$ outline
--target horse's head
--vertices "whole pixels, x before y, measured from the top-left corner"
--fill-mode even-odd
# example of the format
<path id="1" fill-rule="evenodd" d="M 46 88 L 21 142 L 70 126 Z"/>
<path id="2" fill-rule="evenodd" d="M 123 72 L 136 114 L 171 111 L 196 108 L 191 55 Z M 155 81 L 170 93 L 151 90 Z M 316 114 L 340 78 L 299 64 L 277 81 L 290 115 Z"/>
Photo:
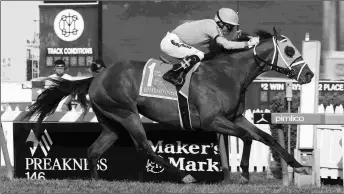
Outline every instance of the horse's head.
<path id="1" fill-rule="evenodd" d="M 289 78 L 297 80 L 301 84 L 305 84 L 311 82 L 314 75 L 298 50 L 293 44 L 290 39 L 285 36 L 278 33 L 275 28 L 273 28 L 274 34 L 272 37 L 272 39 L 274 46 L 274 51 L 271 58 L 271 62 L 267 62 L 267 61 L 260 58 L 256 51 L 256 48 L 254 48 L 254 52 L 255 58 L 262 62 L 271 69 L 284 74 L 288 76 Z"/>

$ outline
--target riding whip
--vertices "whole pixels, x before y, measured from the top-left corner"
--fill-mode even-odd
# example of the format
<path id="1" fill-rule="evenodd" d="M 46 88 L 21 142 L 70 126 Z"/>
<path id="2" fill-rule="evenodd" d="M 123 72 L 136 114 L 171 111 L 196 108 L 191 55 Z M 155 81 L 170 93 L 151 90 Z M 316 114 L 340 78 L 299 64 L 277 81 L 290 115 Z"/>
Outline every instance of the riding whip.
<path id="1" fill-rule="evenodd" d="M 241 35 L 239 27 L 239 25 L 237 25 L 237 39 L 239 39 L 240 35 Z M 237 2 L 237 13 L 239 17 L 239 0 Z"/>

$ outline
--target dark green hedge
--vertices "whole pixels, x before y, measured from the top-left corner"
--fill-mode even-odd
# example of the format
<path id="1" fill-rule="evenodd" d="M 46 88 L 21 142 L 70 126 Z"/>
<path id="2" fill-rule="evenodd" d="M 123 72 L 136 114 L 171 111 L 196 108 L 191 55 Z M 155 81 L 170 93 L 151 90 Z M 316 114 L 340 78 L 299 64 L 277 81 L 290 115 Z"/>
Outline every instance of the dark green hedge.
<path id="1" fill-rule="evenodd" d="M 330 94 L 328 93 L 324 95 L 319 95 L 319 104 L 323 104 L 325 107 L 330 105 L 331 104 L 335 107 L 340 105 L 340 104 L 344 105 L 344 94 L 334 93 Z M 276 95 L 273 99 L 270 104 L 270 111 L 276 113 L 280 112 L 284 112 L 286 113 L 288 109 L 287 109 L 285 97 L 285 93 L 281 92 Z M 284 132 L 286 149 L 288 149 L 287 136 L 288 129 L 288 125 L 270 125 L 270 128 L 272 136 L 277 140 L 278 138 L 277 129 L 282 129 Z M 291 151 L 292 155 L 294 155 L 294 150 L 296 146 L 297 130 L 297 125 L 291 125 L 291 139 L 290 137 Z M 300 96 L 298 95 L 293 95 L 291 106 L 291 112 L 296 113 L 298 112 L 298 108 L 300 103 Z M 279 168 L 280 168 L 280 158 L 274 150 L 272 150 L 271 149 L 273 158 L 277 163 Z"/>

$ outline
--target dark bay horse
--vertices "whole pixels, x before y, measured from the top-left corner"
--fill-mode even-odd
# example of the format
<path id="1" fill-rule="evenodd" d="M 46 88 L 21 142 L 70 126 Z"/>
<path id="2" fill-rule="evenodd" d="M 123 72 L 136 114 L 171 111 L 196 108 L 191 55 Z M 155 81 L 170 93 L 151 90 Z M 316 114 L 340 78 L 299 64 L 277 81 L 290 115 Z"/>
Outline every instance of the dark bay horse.
<path id="1" fill-rule="evenodd" d="M 247 120 L 243 115 L 245 108 L 245 92 L 250 83 L 261 73 L 272 70 L 288 75 L 290 79 L 295 79 L 301 84 L 309 83 L 314 75 L 305 62 L 299 52 L 288 38 L 280 34 L 273 28 L 274 35 L 263 31 L 255 32 L 261 39 L 260 43 L 255 47 L 238 51 L 222 52 L 203 62 L 193 74 L 189 91 L 189 101 L 193 128 L 205 131 L 210 131 L 225 135 L 235 136 L 241 138 L 244 144 L 241 165 L 242 173 L 240 182 L 249 182 L 249 161 L 252 139 L 261 142 L 274 149 L 297 173 L 307 173 L 304 167 L 291 155 L 270 135 L 261 130 Z M 28 111 L 24 118 L 28 118 L 37 115 L 39 124 L 48 115 L 53 113 L 61 100 L 65 97 L 70 95 L 75 96 L 84 109 L 89 105 L 85 95 L 89 94 L 91 106 L 102 128 L 102 133 L 88 150 L 88 160 L 92 178 L 98 179 L 98 174 L 96 169 L 97 161 L 104 152 L 119 138 L 120 130 L 113 127 L 115 123 L 120 123 L 131 136 L 137 149 L 170 172 L 178 176 L 183 183 L 191 183 L 196 181 L 189 173 L 180 170 L 156 154 L 152 149 L 147 138 L 145 130 L 139 116 L 141 114 L 155 121 L 176 126 L 176 130 L 181 130 L 178 113 L 177 101 L 139 96 L 139 90 L 143 69 L 146 62 L 130 61 L 120 61 L 107 68 L 96 76 L 87 79 L 71 81 L 65 80 L 51 80 L 56 85 L 47 89 L 39 95 L 36 102 L 30 106 Z M 35 131 L 38 138 L 42 132 L 38 127 Z M 229 175 L 225 174 L 225 179 L 229 179 Z"/>

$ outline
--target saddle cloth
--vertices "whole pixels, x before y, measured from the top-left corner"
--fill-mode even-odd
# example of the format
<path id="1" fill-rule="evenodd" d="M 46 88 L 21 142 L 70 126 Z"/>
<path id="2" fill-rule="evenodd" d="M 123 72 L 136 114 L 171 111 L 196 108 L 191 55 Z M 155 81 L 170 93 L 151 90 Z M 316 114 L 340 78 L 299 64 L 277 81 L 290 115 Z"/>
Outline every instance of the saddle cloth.
<path id="1" fill-rule="evenodd" d="M 162 78 L 163 74 L 172 68 L 172 65 L 157 59 L 152 58 L 147 61 L 144 67 L 143 71 L 142 78 L 140 85 L 139 95 L 141 96 L 158 98 L 172 100 L 177 100 L 178 104 L 179 114 L 181 126 L 184 129 L 189 130 L 193 130 L 191 122 L 190 115 L 188 99 L 190 82 L 192 74 L 198 67 L 201 63 L 196 64 L 193 69 L 188 72 L 186 76 L 184 85 L 180 88 L 175 86 L 169 82 L 168 82 Z"/>

